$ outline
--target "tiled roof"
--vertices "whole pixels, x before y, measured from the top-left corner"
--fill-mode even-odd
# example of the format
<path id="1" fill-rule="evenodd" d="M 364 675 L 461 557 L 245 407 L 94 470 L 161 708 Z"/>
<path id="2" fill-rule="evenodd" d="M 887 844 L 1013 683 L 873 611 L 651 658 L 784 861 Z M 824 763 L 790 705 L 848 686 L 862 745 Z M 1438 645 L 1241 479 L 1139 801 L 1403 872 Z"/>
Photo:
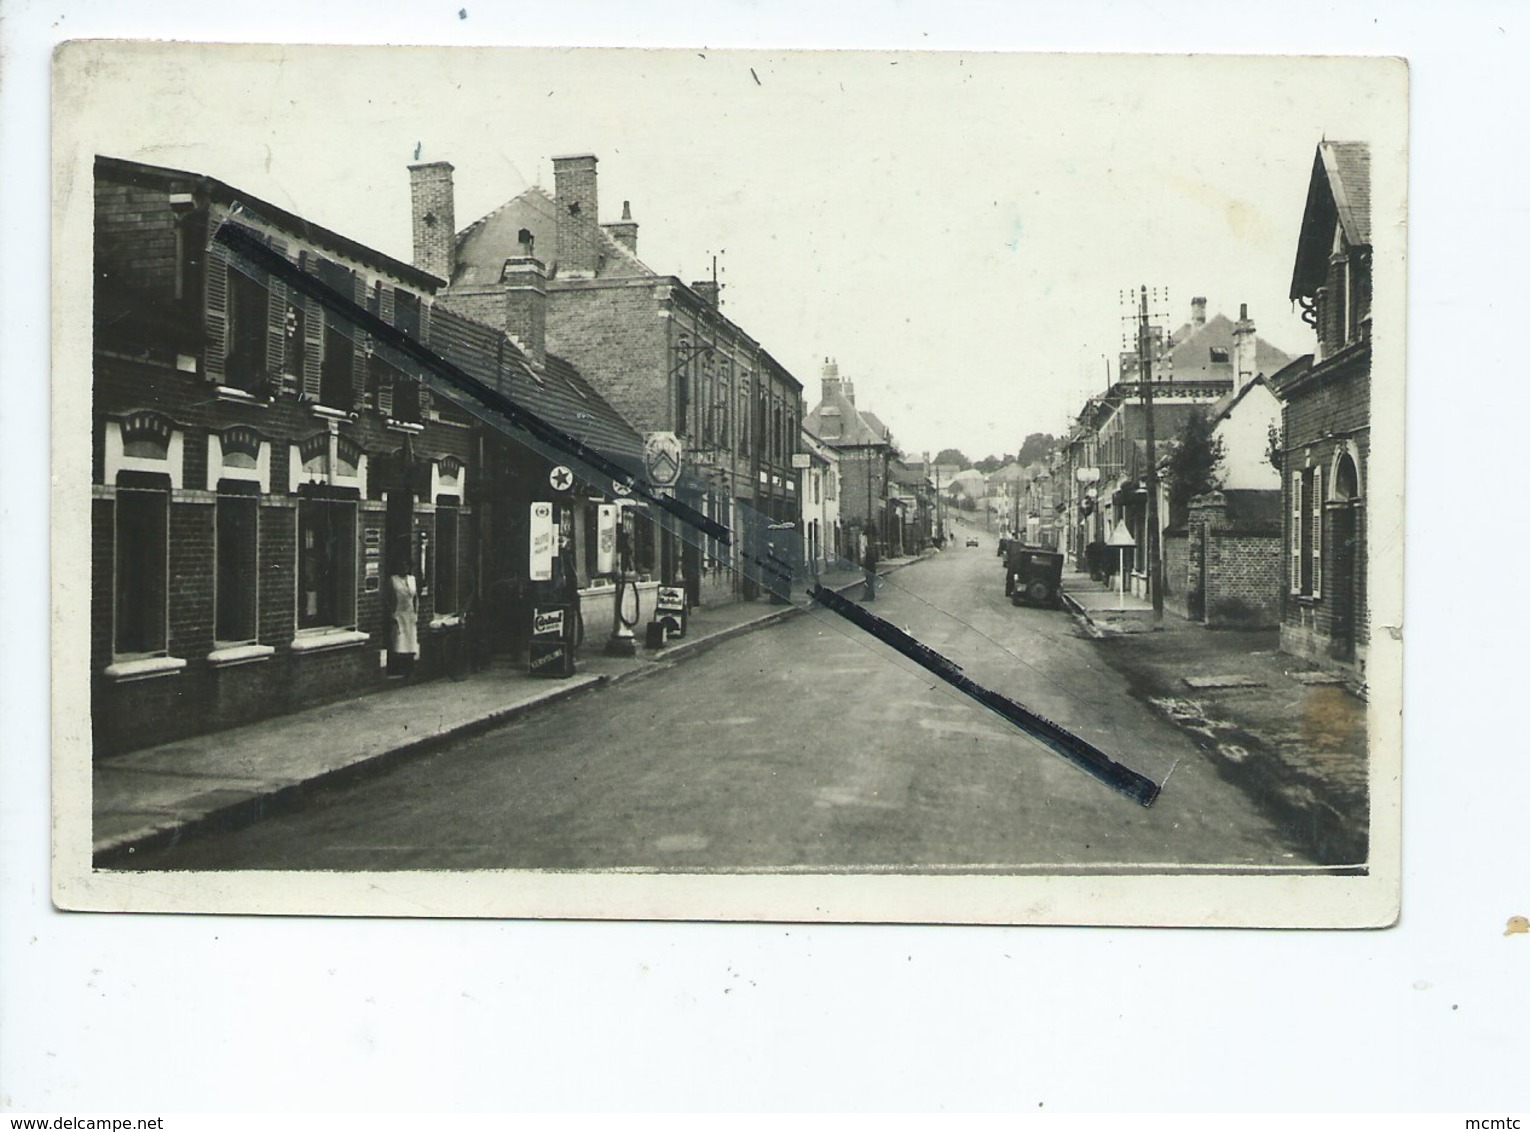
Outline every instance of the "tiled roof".
<path id="1" fill-rule="evenodd" d="M 643 439 L 592 387 L 572 364 L 550 355 L 541 374 L 505 333 L 437 304 L 432 310 L 430 324 L 430 347 L 461 369 L 510 398 L 563 433 L 594 448 L 604 456 L 638 473 L 643 467 Z"/>
<path id="2" fill-rule="evenodd" d="M 826 400 L 822 401 L 809 412 L 802 426 L 826 444 L 835 447 L 866 446 L 889 443 L 886 428 L 872 413 L 858 410 L 843 394 L 842 390 L 835 390 Z"/>
<path id="3" fill-rule="evenodd" d="M 534 185 L 465 228 L 457 236 L 456 265 L 451 282 L 454 286 L 489 285 L 499 283 L 505 260 L 525 254 L 519 236 L 523 228 L 533 236 L 532 255 L 548 265 L 549 275 L 556 276 L 559 255 L 555 200 L 547 191 Z M 603 261 L 599 277 L 653 276 L 657 274 L 601 227 L 596 224 L 593 229 Z"/>
<path id="4" fill-rule="evenodd" d="M 1332 247 L 1332 230 L 1336 221 L 1351 246 L 1368 246 L 1371 242 L 1369 146 L 1363 142 L 1325 140 L 1318 145 L 1314 159 L 1299 238 L 1290 296 L 1293 300 L 1311 296 L 1325 280 Z"/>

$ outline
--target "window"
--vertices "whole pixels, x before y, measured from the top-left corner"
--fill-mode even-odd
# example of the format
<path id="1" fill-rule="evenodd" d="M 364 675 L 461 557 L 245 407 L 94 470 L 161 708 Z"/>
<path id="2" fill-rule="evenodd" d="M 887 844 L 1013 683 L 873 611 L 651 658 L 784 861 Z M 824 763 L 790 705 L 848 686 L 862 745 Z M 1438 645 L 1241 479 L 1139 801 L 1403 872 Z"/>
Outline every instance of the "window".
<path id="1" fill-rule="evenodd" d="M 1291 592 L 1298 595 L 1321 597 L 1322 555 L 1322 470 L 1317 467 L 1291 473 L 1291 537 L 1290 548 Z"/>
<path id="2" fill-rule="evenodd" d="M 301 383 L 305 372 L 306 356 L 307 313 L 300 298 L 293 298 L 288 304 L 285 316 L 285 355 L 283 369 L 284 374 L 294 377 Z"/>
<path id="3" fill-rule="evenodd" d="M 169 492 L 166 477 L 124 471 L 118 475 L 115 518 L 114 652 L 119 655 L 162 655 L 167 651 L 168 539 Z"/>
<path id="4" fill-rule="evenodd" d="M 349 334 L 350 328 L 342 317 L 326 307 L 323 316 L 323 333 L 321 344 L 320 401 L 325 406 L 348 411 L 353 408 L 354 396 L 353 379 L 354 345 Z M 321 280 L 345 298 L 353 299 L 354 286 L 352 272 L 342 265 L 321 259 L 318 273 Z"/>
<path id="5" fill-rule="evenodd" d="M 437 616 L 459 612 L 459 562 L 460 558 L 459 535 L 459 514 L 456 497 L 438 496 L 437 501 L 435 550 L 434 609 Z"/>
<path id="6" fill-rule="evenodd" d="M 298 553 L 298 625 L 300 629 L 327 627 L 348 627 L 354 623 L 354 604 L 356 580 L 356 505 L 354 501 L 315 496 L 300 497 L 298 509 L 299 542 Z"/>
<path id="7" fill-rule="evenodd" d="M 251 393 L 266 380 L 266 346 L 268 327 L 269 296 L 266 288 L 230 263 L 225 269 L 227 273 L 227 331 L 228 351 L 225 362 L 225 380 L 227 385 Z"/>
<path id="8" fill-rule="evenodd" d="M 1210 361 L 1213 363 L 1228 363 L 1230 360 L 1229 349 L 1218 347 L 1210 347 Z"/>
<path id="9" fill-rule="evenodd" d="M 248 481 L 224 479 L 217 484 L 216 522 L 215 637 L 219 643 L 249 643 L 257 638 L 256 618 L 258 577 L 257 552 L 259 485 Z"/>

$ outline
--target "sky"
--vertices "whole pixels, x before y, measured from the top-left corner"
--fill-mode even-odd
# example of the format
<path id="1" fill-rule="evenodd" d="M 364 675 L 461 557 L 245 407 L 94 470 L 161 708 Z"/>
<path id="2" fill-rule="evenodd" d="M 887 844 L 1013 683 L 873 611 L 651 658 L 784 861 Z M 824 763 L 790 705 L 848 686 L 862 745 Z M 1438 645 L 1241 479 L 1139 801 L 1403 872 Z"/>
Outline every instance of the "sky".
<path id="1" fill-rule="evenodd" d="M 1103 389 L 1122 344 L 1122 293 L 1144 285 L 1167 292 L 1153 312 L 1174 327 L 1186 321 L 1194 295 L 1233 318 L 1246 302 L 1262 336 L 1294 355 L 1310 349 L 1310 335 L 1287 300 L 1290 271 L 1314 150 L 1321 137 L 1367 139 L 1402 122 L 1402 68 L 1384 60 L 1052 55 L 942 52 L 225 47 L 158 45 L 116 50 L 83 46 L 79 79 L 59 83 L 78 160 L 88 149 L 209 174 L 404 260 L 411 258 L 407 163 L 447 160 L 455 166 L 459 228 L 536 182 L 551 187 L 551 156 L 591 151 L 599 158 L 600 220 L 615 220 L 630 200 L 645 263 L 689 281 L 708 277 L 717 255 L 725 312 L 798 376 L 811 409 L 828 356 L 910 455 L 956 446 L 972 458 L 1015 451 L 1029 432 L 1061 432 L 1089 394 Z"/>

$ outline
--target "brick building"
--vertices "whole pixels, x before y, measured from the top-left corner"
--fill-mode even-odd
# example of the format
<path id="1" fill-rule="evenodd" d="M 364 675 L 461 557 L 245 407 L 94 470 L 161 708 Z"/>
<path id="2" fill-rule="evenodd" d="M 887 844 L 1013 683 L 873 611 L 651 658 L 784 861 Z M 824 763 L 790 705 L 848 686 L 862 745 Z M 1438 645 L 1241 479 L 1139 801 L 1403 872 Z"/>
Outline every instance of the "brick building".
<path id="1" fill-rule="evenodd" d="M 1284 404 L 1281 459 L 1284 522 L 1282 648 L 1297 655 L 1350 670 L 1363 679 L 1369 635 L 1366 578 L 1365 488 L 1370 435 L 1371 334 L 1371 259 L 1369 150 L 1364 142 L 1323 142 L 1316 149 L 1295 259 L 1290 294 L 1315 332 L 1316 350 L 1308 363 L 1287 368 L 1271 385 Z"/>
<path id="2" fill-rule="evenodd" d="M 681 442 L 682 460 L 675 492 L 683 503 L 737 531 L 756 532 L 768 524 L 801 524 L 801 511 L 793 460 L 802 413 L 801 384 L 760 345 L 722 312 L 716 283 L 690 283 L 655 271 L 637 258 L 637 226 L 625 201 L 621 220 L 600 224 L 596 159 L 592 154 L 554 158 L 554 193 L 533 186 L 462 230 L 456 230 L 452 167 L 445 163 L 411 166 L 417 263 L 449 280 L 438 301 L 488 324 L 500 326 L 533 358 L 546 353 L 567 360 L 641 435 L 672 434 Z M 739 575 L 726 548 L 668 520 L 658 525 L 654 566 L 665 581 L 683 583 L 695 604 L 755 596 L 750 579 Z"/>
<path id="3" fill-rule="evenodd" d="M 845 555 L 859 562 L 868 538 L 876 542 L 885 558 L 898 530 L 893 514 L 892 465 L 901 457 L 885 425 L 873 414 L 856 406 L 853 382 L 841 378 L 837 363 L 826 359 L 822 371 L 821 399 L 804 420 L 804 429 L 837 453 L 839 461 L 841 522 L 845 535 Z"/>
<path id="4" fill-rule="evenodd" d="M 432 294 L 441 280 L 206 176 L 99 156 L 95 164 L 91 657 L 95 746 L 98 756 L 237 723 L 385 684 L 388 574 L 404 558 L 418 575 L 421 665 L 426 675 L 438 665 L 473 585 L 475 552 L 469 495 L 476 471 L 470 418 L 422 388 L 418 373 L 385 361 L 353 324 L 272 278 L 254 277 L 210 237 L 229 222 L 410 337 L 429 339 Z"/>

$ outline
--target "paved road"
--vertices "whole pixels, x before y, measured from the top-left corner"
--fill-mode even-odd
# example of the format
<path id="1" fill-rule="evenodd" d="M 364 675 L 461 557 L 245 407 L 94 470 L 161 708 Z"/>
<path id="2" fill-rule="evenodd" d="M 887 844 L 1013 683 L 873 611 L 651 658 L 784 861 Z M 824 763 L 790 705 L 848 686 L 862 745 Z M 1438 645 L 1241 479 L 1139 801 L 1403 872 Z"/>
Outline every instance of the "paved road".
<path id="1" fill-rule="evenodd" d="M 299 808 L 234 833 L 207 835 L 138 860 L 138 867 L 351 869 L 434 868 L 860 869 L 1013 870 L 1062 865 L 1135 868 L 1145 865 L 1288 867 L 1307 863 L 1179 731 L 1148 713 L 1063 612 L 1014 608 L 1005 600 L 993 540 L 985 535 L 980 549 L 956 549 L 891 575 L 873 608 L 963 665 L 969 674 L 1088 737 L 1118 759 L 1160 781 L 1173 769 L 1160 800 L 1147 810 L 1117 794 L 830 613 L 821 610 L 723 644 L 637 679 L 538 712 L 504 729 L 450 747 L 371 780 L 316 794 Z"/>

